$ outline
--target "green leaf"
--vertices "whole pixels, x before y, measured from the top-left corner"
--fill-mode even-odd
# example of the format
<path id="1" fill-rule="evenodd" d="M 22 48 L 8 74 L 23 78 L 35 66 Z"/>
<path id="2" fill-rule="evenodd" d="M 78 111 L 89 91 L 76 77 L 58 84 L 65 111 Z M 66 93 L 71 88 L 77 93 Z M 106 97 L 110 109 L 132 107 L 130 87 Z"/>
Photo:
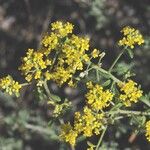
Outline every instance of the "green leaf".
<path id="1" fill-rule="evenodd" d="M 106 73 L 102 72 L 99 72 L 101 76 L 106 77 L 104 78 L 109 79 L 110 77 L 110 75 Z"/>
<path id="2" fill-rule="evenodd" d="M 52 100 L 57 101 L 55 102 L 60 102 L 61 100 L 62 99 L 58 96 L 51 93 L 51 96 Z"/>
<path id="3" fill-rule="evenodd" d="M 108 80 L 101 85 L 104 87 L 105 87 L 109 85 L 110 85 L 111 81 L 112 80 Z"/>
<path id="4" fill-rule="evenodd" d="M 149 107 L 150 107 L 150 92 L 149 94 L 141 97 L 140 100 L 141 101 Z"/>

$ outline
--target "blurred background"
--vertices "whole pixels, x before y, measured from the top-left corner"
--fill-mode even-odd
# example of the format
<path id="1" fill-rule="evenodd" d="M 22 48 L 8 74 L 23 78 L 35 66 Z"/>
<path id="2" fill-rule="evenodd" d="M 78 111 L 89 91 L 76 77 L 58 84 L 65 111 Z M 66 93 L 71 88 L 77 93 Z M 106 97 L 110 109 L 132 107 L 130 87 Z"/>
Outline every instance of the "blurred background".
<path id="1" fill-rule="evenodd" d="M 150 71 L 149 67 L 150 59 L 150 36 L 149 32 L 150 26 L 150 0 L 0 0 L 0 77 L 10 74 L 17 80 L 24 83 L 24 81 L 18 70 L 18 67 L 21 63 L 21 58 L 25 55 L 27 48 L 33 48 L 37 49 L 40 45 L 40 41 L 43 35 L 49 28 L 50 23 L 59 20 L 64 21 L 68 21 L 74 24 L 75 28 L 74 32 L 79 35 L 89 36 L 91 40 L 91 48 L 96 48 L 106 52 L 106 56 L 103 62 L 103 67 L 108 68 L 117 55 L 120 49 L 117 47 L 117 43 L 121 36 L 120 30 L 125 26 L 131 26 L 139 29 L 144 36 L 145 40 L 145 44 L 142 46 L 134 49 L 135 55 L 133 60 L 129 59 L 127 55 L 124 55 L 122 60 L 118 65 L 118 70 L 124 68 L 126 73 L 131 67 L 136 74 L 138 75 L 134 77 L 134 80 L 141 84 L 143 90 L 147 93 L 147 97 L 150 97 L 149 89 L 150 85 Z M 58 139 L 57 132 L 57 124 L 50 126 L 46 125 L 50 120 L 50 110 L 47 106 L 45 101 L 39 99 L 39 93 L 33 90 L 34 86 L 30 86 L 21 90 L 21 95 L 18 99 L 9 97 L 0 92 L 0 150 L 67 150 L 66 144 L 61 144 Z M 105 137 L 101 150 L 150 150 L 150 145 L 142 134 L 138 134 L 132 142 L 128 142 L 132 134 L 131 126 L 128 126 L 125 119 L 118 128 L 114 126 L 111 127 Z M 50 84 L 52 91 L 70 99 L 74 102 L 75 106 L 81 100 L 85 90 L 81 90 L 79 85 L 78 89 L 71 89 L 67 87 L 58 88 L 54 83 Z M 78 144 L 76 149 L 82 150 L 86 149 L 86 144 L 84 141 Z M 91 140 L 95 141 L 98 139 L 93 139 Z"/>

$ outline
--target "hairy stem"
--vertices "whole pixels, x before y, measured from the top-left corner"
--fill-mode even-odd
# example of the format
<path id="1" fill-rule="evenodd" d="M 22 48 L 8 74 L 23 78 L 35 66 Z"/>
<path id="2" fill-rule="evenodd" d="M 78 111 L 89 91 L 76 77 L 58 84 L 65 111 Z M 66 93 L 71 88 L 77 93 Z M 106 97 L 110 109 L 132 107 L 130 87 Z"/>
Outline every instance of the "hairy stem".
<path id="1" fill-rule="evenodd" d="M 137 115 L 150 116 L 150 112 L 134 111 L 132 110 L 122 110 L 118 109 L 120 110 L 108 112 L 108 114 L 113 114 L 111 113 L 115 114 L 119 114 L 132 115 Z"/>
<path id="2" fill-rule="evenodd" d="M 98 142 L 96 147 L 95 150 L 98 150 L 102 142 L 104 136 L 107 129 L 107 126 L 106 126 L 101 135 Z"/>

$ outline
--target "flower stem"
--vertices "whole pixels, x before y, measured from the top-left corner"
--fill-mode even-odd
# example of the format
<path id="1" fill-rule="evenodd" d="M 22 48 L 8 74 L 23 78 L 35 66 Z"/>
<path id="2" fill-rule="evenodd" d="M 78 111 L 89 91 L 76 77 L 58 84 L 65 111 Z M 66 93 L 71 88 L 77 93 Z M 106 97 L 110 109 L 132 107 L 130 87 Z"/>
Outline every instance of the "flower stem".
<path id="1" fill-rule="evenodd" d="M 104 136 L 107 129 L 107 126 L 106 126 L 102 133 L 100 137 L 97 145 L 95 150 L 98 150 L 100 145 L 102 142 L 102 140 Z"/>
<path id="2" fill-rule="evenodd" d="M 45 89 L 46 93 L 49 98 L 51 98 L 51 94 L 48 87 L 47 82 L 46 80 L 45 80 L 43 85 Z"/>
<path id="3" fill-rule="evenodd" d="M 130 110 L 120 110 L 120 109 L 116 111 L 111 111 L 110 114 L 112 113 L 115 114 L 123 114 L 132 115 L 130 114 L 135 115 L 139 115 L 150 116 L 150 112 L 134 111 Z M 108 113 L 109 113 L 109 112 L 108 111 Z"/>
<path id="4" fill-rule="evenodd" d="M 111 72 L 114 67 L 118 61 L 125 51 L 127 47 L 124 47 L 120 53 L 111 66 L 108 71 L 109 72 Z"/>
<path id="5" fill-rule="evenodd" d="M 121 81 L 109 72 L 104 69 L 97 66 L 94 66 L 93 68 L 101 72 L 110 76 L 110 77 L 113 81 L 119 83 L 117 82 L 121 82 Z"/>

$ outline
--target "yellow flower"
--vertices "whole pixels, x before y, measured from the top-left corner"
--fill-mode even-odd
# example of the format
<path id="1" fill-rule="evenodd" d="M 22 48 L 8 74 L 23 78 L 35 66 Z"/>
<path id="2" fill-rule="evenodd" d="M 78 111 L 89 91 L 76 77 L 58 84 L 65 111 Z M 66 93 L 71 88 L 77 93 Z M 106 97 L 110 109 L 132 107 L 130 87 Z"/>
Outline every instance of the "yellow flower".
<path id="1" fill-rule="evenodd" d="M 100 52 L 96 49 L 94 49 L 91 54 L 93 58 L 97 58 L 99 56 Z"/>
<path id="2" fill-rule="evenodd" d="M 89 89 L 88 93 L 86 95 L 87 102 L 93 110 L 99 111 L 100 110 L 104 108 L 109 106 L 111 99 L 112 101 L 113 95 L 109 90 L 106 90 L 104 91 L 102 86 L 98 85 L 99 84 L 93 85 L 92 82 L 88 82 L 87 84 L 87 88 Z"/>
<path id="3" fill-rule="evenodd" d="M 57 30 L 60 37 L 64 37 L 68 35 L 70 33 L 72 33 L 73 27 L 74 26 L 70 23 L 69 22 L 65 23 L 58 21 L 55 22 L 51 24 L 52 28 L 52 32 L 53 31 Z"/>
<path id="4" fill-rule="evenodd" d="M 59 39 L 58 34 L 52 32 L 50 35 L 45 35 L 42 40 L 42 43 L 44 47 L 45 48 L 40 51 L 43 52 L 47 57 L 51 52 L 52 50 L 56 49 L 59 44 L 58 40 L 59 42 Z"/>
<path id="5" fill-rule="evenodd" d="M 66 123 L 68 124 L 63 124 L 61 128 L 61 131 L 60 138 L 67 142 L 69 142 L 73 147 L 75 145 L 77 136 L 78 136 L 78 133 L 75 131 L 74 130 L 70 124 L 71 123 Z"/>
<path id="6" fill-rule="evenodd" d="M 118 84 L 121 89 L 119 90 L 124 93 L 122 94 L 120 94 L 119 98 L 122 100 L 125 105 L 125 106 L 129 107 L 127 106 L 131 106 L 132 103 L 136 103 L 140 97 L 141 97 L 143 92 L 141 91 L 143 90 L 141 90 L 136 87 L 137 83 L 133 82 L 135 81 L 130 80 L 129 79 L 127 83 L 120 83 Z"/>
<path id="7" fill-rule="evenodd" d="M 61 85 L 71 78 L 72 78 L 72 74 L 70 70 L 68 69 L 66 69 L 62 67 L 57 67 L 55 72 L 52 73 L 52 79 L 58 83 L 60 85 Z"/>
<path id="8" fill-rule="evenodd" d="M 28 49 L 26 56 L 22 59 L 22 64 L 20 68 L 19 68 L 22 72 L 22 73 L 25 77 L 25 79 L 29 82 L 33 79 L 40 79 L 42 75 L 44 69 L 45 69 L 49 66 L 51 65 L 51 60 L 50 60 L 46 58 L 44 58 L 44 55 L 40 52 L 35 51 L 32 49 Z"/>
<path id="9" fill-rule="evenodd" d="M 89 49 L 89 38 L 85 37 L 81 37 L 77 36 L 72 33 L 73 29 L 73 25 L 69 22 L 65 23 L 60 21 L 57 21 L 51 24 L 51 32 L 44 35 L 41 43 L 41 47 L 40 49 L 36 51 L 33 49 L 28 49 L 28 50 L 25 57 L 23 58 L 22 63 L 20 69 L 28 82 L 32 81 L 34 79 L 39 83 L 43 83 L 38 81 L 41 80 L 52 80 L 56 82 L 60 86 L 66 83 L 70 86 L 75 86 L 76 84 L 75 80 L 72 80 L 75 78 L 73 78 L 76 73 L 80 73 L 90 60 L 90 56 L 92 56 L 87 52 Z M 95 48 L 92 54 L 94 58 L 96 58 L 98 54 L 98 52 Z M 36 85 L 40 85 L 42 84 L 38 84 Z"/>
<path id="10" fill-rule="evenodd" d="M 61 132 L 60 136 L 64 141 L 68 142 L 72 145 L 74 146 L 76 142 L 76 138 L 81 134 L 82 134 L 86 137 L 90 137 L 94 134 L 98 135 L 100 132 L 102 125 L 102 120 L 104 115 L 102 114 L 94 114 L 94 113 L 91 109 L 86 106 L 85 106 L 83 110 L 83 114 L 82 114 L 79 112 L 77 112 L 75 113 L 74 124 L 75 125 L 71 126 L 70 123 L 66 124 L 64 124 L 62 129 Z"/>
<path id="11" fill-rule="evenodd" d="M 146 134 L 145 134 L 147 138 L 147 139 L 150 143 L 150 122 L 149 120 L 146 124 Z"/>
<path id="12" fill-rule="evenodd" d="M 128 27 L 124 27 L 121 32 L 122 32 L 124 36 L 123 39 L 120 40 L 119 43 L 120 46 L 128 46 L 133 49 L 135 45 L 135 44 L 140 45 L 144 43 L 144 41 L 143 37 L 139 31 L 140 30 L 137 30 L 131 27 L 127 26 Z"/>
<path id="13" fill-rule="evenodd" d="M 18 83 L 19 82 L 14 81 L 12 77 L 8 75 L 9 76 L 3 77 L 5 78 L 0 79 L 0 89 L 4 90 L 4 91 L 10 95 L 16 95 L 18 97 L 19 96 L 19 92 L 22 86 Z"/>
<path id="14" fill-rule="evenodd" d="M 86 149 L 88 150 L 94 150 L 96 146 L 97 145 L 94 145 L 90 142 L 88 140 L 87 145 L 90 147 L 88 148 Z"/>

